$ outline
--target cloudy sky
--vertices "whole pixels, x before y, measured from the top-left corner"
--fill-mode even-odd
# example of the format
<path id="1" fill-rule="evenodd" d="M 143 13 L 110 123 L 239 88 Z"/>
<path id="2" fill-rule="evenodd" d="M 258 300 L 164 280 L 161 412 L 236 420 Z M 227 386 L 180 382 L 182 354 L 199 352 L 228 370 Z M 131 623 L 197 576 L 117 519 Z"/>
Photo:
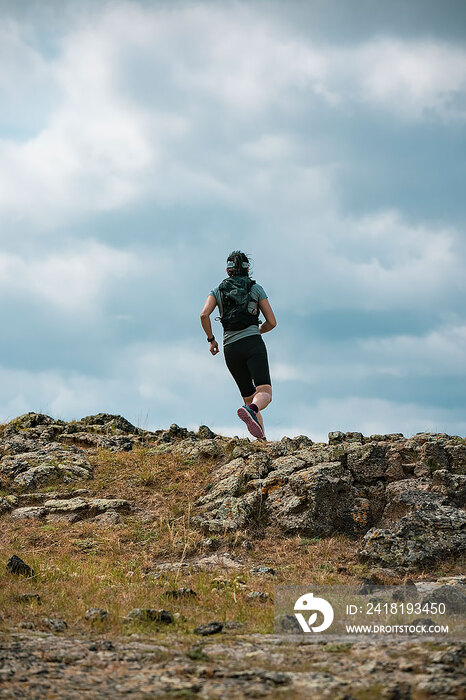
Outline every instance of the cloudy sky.
<path id="1" fill-rule="evenodd" d="M 466 6 L 463 0 L 306 0 L 225 2 L 19 0 L 1 2 L 0 47 L 0 420 L 34 409 L 66 420 L 101 411 L 119 413 L 144 428 L 166 427 L 173 422 L 192 428 L 204 423 L 225 434 L 246 435 L 236 415 L 240 397 L 221 355 L 211 357 L 198 317 L 208 293 L 224 276 L 226 255 L 238 248 L 253 256 L 253 277 L 264 286 L 279 323 L 266 339 L 275 399 L 264 414 L 269 438 L 305 433 L 318 441 L 333 429 L 412 434 L 424 430 L 466 435 L 466 194 Z"/>

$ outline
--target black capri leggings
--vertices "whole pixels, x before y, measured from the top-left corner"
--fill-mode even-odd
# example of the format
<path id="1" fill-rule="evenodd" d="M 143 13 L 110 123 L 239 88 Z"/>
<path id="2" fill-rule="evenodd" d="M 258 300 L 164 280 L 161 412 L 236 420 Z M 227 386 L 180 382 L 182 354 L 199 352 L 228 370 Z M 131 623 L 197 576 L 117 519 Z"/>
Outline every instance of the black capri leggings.
<path id="1" fill-rule="evenodd" d="M 255 334 L 238 340 L 229 344 L 224 347 L 224 355 L 226 364 L 238 387 L 242 397 L 248 397 L 254 394 L 257 386 L 267 384 L 271 385 L 266 346 L 261 335 Z"/>

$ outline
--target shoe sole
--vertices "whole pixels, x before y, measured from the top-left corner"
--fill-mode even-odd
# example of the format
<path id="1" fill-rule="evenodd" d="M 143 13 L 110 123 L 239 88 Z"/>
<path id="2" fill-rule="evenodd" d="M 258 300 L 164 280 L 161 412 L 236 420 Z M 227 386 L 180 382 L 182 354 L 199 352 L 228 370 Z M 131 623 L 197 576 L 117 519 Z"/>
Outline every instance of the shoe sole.
<path id="1" fill-rule="evenodd" d="M 243 406 L 237 410 L 237 414 L 240 419 L 245 423 L 247 427 L 249 432 L 255 437 L 259 439 L 264 438 L 264 432 L 259 424 L 252 418 L 247 410 Z"/>

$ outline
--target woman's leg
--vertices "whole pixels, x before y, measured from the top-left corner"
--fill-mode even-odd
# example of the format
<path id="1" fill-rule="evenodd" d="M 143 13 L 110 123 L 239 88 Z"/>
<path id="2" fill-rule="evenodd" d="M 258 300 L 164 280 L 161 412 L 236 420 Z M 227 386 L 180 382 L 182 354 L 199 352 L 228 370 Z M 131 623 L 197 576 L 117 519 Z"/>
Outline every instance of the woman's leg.
<path id="1" fill-rule="evenodd" d="M 252 403 L 254 402 L 255 404 L 254 399 L 256 394 L 255 393 L 248 397 L 242 397 L 243 399 L 244 404 L 248 406 Z M 265 436 L 265 432 L 263 420 L 262 416 L 259 411 L 258 413 L 257 411 L 256 416 L 264 432 L 264 438 Z"/>
<path id="2" fill-rule="evenodd" d="M 249 356 L 247 360 L 247 365 L 255 387 L 255 391 L 251 401 L 259 409 L 256 415 L 263 429 L 264 429 L 262 416 L 260 412 L 268 406 L 272 399 L 272 391 L 266 346 L 261 335 L 251 337 L 251 348 Z"/>
<path id="3" fill-rule="evenodd" d="M 258 385 L 252 399 L 251 403 L 253 403 L 257 406 L 260 411 L 266 408 L 272 400 L 272 388 L 270 384 L 264 384 L 262 385 Z"/>
<path id="4" fill-rule="evenodd" d="M 264 409 L 268 406 L 272 399 L 272 386 L 267 384 L 257 386 L 255 393 L 248 397 L 243 397 L 244 403 L 249 406 L 252 402 L 257 406 L 259 410 L 256 414 L 256 416 L 265 434 L 265 431 L 262 414 L 259 412 Z"/>
<path id="5" fill-rule="evenodd" d="M 253 335 L 225 346 L 224 354 L 226 363 L 237 384 L 243 399 L 244 405 L 249 406 L 252 402 L 258 410 L 255 414 L 264 434 L 264 425 L 261 411 L 272 401 L 272 392 L 266 347 L 260 335 Z M 244 417 L 238 413 L 239 417 L 248 424 Z M 253 436 L 257 437 L 253 431 Z"/>

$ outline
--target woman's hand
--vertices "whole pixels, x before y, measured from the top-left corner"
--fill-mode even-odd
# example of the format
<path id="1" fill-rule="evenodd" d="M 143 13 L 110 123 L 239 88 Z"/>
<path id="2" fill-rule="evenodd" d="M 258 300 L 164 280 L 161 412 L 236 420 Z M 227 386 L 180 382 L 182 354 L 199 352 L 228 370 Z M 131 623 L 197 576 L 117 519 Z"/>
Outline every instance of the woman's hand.
<path id="1" fill-rule="evenodd" d="M 210 344 L 210 348 L 209 348 L 212 355 L 217 355 L 215 354 L 219 353 L 219 349 L 218 344 L 216 340 L 213 340 Z"/>

